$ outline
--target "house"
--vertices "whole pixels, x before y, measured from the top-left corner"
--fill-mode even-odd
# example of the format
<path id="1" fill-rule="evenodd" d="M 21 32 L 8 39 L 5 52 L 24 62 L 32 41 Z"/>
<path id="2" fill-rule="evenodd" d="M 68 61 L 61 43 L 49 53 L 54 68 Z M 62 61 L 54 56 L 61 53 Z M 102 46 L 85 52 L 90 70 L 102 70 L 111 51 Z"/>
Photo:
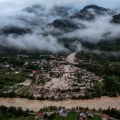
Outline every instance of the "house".
<path id="1" fill-rule="evenodd" d="M 109 115 L 103 114 L 101 116 L 101 120 L 108 120 L 109 117 L 107 116 Z"/>
<path id="2" fill-rule="evenodd" d="M 37 64 L 41 64 L 40 63 L 39 59 L 38 61 L 36 61 Z"/>
<path id="3" fill-rule="evenodd" d="M 85 96 L 85 89 L 81 89 L 80 91 L 80 95 L 83 96 Z"/>
<path id="4" fill-rule="evenodd" d="M 88 116 L 89 118 L 93 118 L 94 117 L 94 113 L 92 109 L 88 110 Z"/>
<path id="5" fill-rule="evenodd" d="M 83 108 L 80 112 L 80 118 L 83 118 L 83 120 L 87 120 L 87 117 L 86 112 Z"/>
<path id="6" fill-rule="evenodd" d="M 32 61 L 32 64 L 35 64 L 35 61 Z"/>
<path id="7" fill-rule="evenodd" d="M 37 71 L 32 71 L 33 74 L 37 73 L 35 72 Z"/>
<path id="8" fill-rule="evenodd" d="M 12 67 L 10 69 L 13 71 L 16 69 Z"/>
<path id="9" fill-rule="evenodd" d="M 40 75 L 37 74 L 35 77 L 38 81 Z"/>
<path id="10" fill-rule="evenodd" d="M 81 116 L 79 120 L 83 120 L 83 118 Z"/>
<path id="11" fill-rule="evenodd" d="M 62 117 L 67 117 L 68 113 L 68 109 L 67 111 L 64 107 L 62 110 L 61 108 L 60 115 Z"/>
<path id="12" fill-rule="evenodd" d="M 5 72 L 5 75 L 9 75 L 11 73 L 9 72 Z"/>
<path id="13" fill-rule="evenodd" d="M 25 62 L 24 65 L 28 65 L 28 62 Z"/>
<path id="14" fill-rule="evenodd" d="M 18 71 L 13 72 L 16 74 L 17 74 L 20 72 Z"/>
<path id="15" fill-rule="evenodd" d="M 104 79 L 99 79 L 98 82 L 103 82 Z"/>
<path id="16" fill-rule="evenodd" d="M 11 66 L 8 64 L 6 64 L 5 67 L 7 67 L 7 68 Z"/>
<path id="17" fill-rule="evenodd" d="M 30 77 L 33 77 L 33 74 L 29 74 Z"/>
<path id="18" fill-rule="evenodd" d="M 35 115 L 35 119 L 43 118 L 44 116 L 44 114 L 42 113 L 36 113 Z"/>

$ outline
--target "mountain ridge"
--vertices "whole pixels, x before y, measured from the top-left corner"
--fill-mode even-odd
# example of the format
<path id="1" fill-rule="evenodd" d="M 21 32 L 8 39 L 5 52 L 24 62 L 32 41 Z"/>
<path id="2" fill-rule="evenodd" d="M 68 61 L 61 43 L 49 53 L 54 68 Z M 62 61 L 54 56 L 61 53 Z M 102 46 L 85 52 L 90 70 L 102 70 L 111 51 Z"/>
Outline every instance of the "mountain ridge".
<path id="1" fill-rule="evenodd" d="M 120 23 L 120 19 L 119 15 L 113 15 L 116 13 L 112 12 L 114 11 L 106 8 L 100 7 L 96 5 L 89 5 L 87 6 L 86 6 L 78 12 L 75 14 L 71 16 L 67 19 L 67 20 L 67 22 L 68 20 L 72 22 L 73 19 L 75 19 L 87 21 L 94 21 L 96 18 L 96 16 L 109 15 L 113 18 L 111 22 L 113 21 L 115 23 Z M 55 20 L 51 23 L 48 25 L 53 25 L 53 26 L 61 29 L 62 28 L 58 26 L 60 26 L 61 24 L 61 20 L 62 22 L 63 25 L 64 21 L 64 20 L 66 21 L 66 19 L 64 19 L 63 21 L 62 19 L 60 20 L 58 19 L 56 20 Z M 67 26 L 65 23 L 64 27 L 62 27 L 64 29 L 66 29 L 66 26 L 69 28 L 72 28 L 71 24 L 69 24 L 69 22 L 67 24 Z M 79 27 L 74 28 L 73 26 L 73 29 L 77 29 Z M 92 9 L 94 10 L 91 10 Z"/>

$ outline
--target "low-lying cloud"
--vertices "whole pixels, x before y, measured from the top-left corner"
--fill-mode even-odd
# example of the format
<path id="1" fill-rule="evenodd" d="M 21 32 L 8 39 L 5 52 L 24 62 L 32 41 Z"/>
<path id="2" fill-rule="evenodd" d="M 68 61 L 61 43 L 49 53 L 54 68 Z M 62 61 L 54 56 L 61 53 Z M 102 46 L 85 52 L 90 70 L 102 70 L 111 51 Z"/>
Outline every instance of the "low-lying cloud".
<path id="1" fill-rule="evenodd" d="M 86 5 L 91 4 L 95 4 L 108 8 L 116 8 L 120 7 L 118 6 L 120 2 L 119 0 L 114 0 L 113 2 L 108 0 L 104 1 L 96 0 L 63 0 L 65 1 L 57 0 L 53 0 L 49 1 L 50 3 L 48 4 L 48 0 L 39 0 L 41 1 L 35 0 L 22 0 L 18 1 L 14 0 L 1 0 L 0 3 L 0 24 L 0 30 L 4 29 L 3 28 L 11 26 L 30 29 L 31 31 L 30 33 L 18 35 L 12 34 L 7 35 L 5 34 L 0 33 L 0 45 L 13 48 L 29 50 L 48 50 L 52 52 L 57 52 L 65 50 L 66 52 L 66 49 L 63 44 L 58 41 L 58 38 L 65 38 L 63 37 L 81 39 L 86 41 L 93 42 L 95 43 L 100 41 L 101 40 L 108 40 L 112 38 L 119 37 L 120 37 L 120 25 L 111 23 L 112 17 L 109 15 L 97 16 L 95 20 L 93 21 L 84 21 L 76 19 L 74 22 L 76 22 L 76 24 L 81 25 L 81 23 L 84 27 L 68 33 L 65 33 L 61 30 L 57 29 L 53 27 L 46 27 L 47 24 L 51 23 L 56 19 L 64 19 L 62 18 L 64 17 L 59 14 L 55 13 L 55 10 L 52 8 L 55 6 L 64 6 L 70 8 L 68 11 L 68 16 L 63 16 L 69 18 L 72 15 L 77 11 L 81 9 Z M 51 33 L 58 34 L 58 32 L 61 36 L 60 37 L 56 37 L 51 34 Z M 33 5 L 38 5 L 33 10 L 32 12 L 31 10 L 32 6 L 35 6 Z M 116 13 L 120 13 L 118 8 Z M 27 7 L 29 11 L 26 10 Z M 81 49 L 81 46 L 80 48 L 77 49 Z"/>
<path id="2" fill-rule="evenodd" d="M 102 16 L 97 16 L 97 18 L 93 21 L 87 21 L 77 20 L 77 24 L 81 24 L 85 27 L 84 28 L 75 30 L 75 31 L 68 33 L 66 33 L 60 37 L 75 38 L 80 39 L 94 43 L 96 43 L 102 40 L 109 40 L 115 38 L 120 37 L 120 24 L 115 24 L 111 22 L 113 18 L 111 17 L 113 16 L 108 15 L 104 15 Z"/>
<path id="3" fill-rule="evenodd" d="M 3 23 L 1 24 L 0 25 L 0 45 L 7 47 L 20 49 L 29 50 L 39 50 L 39 51 L 43 50 L 47 50 L 51 52 L 54 52 L 67 51 L 63 44 L 59 42 L 58 41 L 53 35 L 49 35 L 54 31 L 58 33 L 59 32 L 60 32 L 59 30 L 54 28 L 55 27 L 47 27 L 45 30 L 46 25 L 52 22 L 56 19 L 59 19 L 63 17 L 61 16 L 56 13 L 55 12 L 53 8 L 49 8 L 49 9 L 41 5 L 38 5 L 36 4 L 40 2 L 34 1 L 33 0 L 28 2 L 28 4 L 23 0 L 21 1 L 23 2 L 17 2 L 14 0 L 10 1 L 4 0 L 6 1 L 0 1 L 1 5 L 0 16 L 0 23 Z M 25 29 L 30 29 L 31 31 L 32 32 L 18 35 L 11 33 L 13 34 L 6 34 L 2 33 L 2 30 L 10 27 L 15 27 Z M 75 11 L 70 8 L 70 11 L 73 12 Z M 47 36 L 42 34 L 46 34 L 47 32 Z M 70 15 L 69 12 L 68 15 Z"/>
<path id="4" fill-rule="evenodd" d="M 66 50 L 67 51 L 62 44 L 63 43 L 58 43 L 57 39 L 54 37 L 50 35 L 48 36 L 44 36 L 40 35 L 33 33 L 35 34 L 26 34 L 22 36 L 17 36 L 17 37 L 14 35 L 8 35 L 7 37 L 3 36 L 1 36 L 1 43 L 2 45 L 7 47 L 20 49 L 32 51 L 31 50 L 35 51 L 34 50 L 40 51 L 41 50 L 45 51 L 47 50 L 53 52 L 53 53 L 63 51 L 63 50 L 65 51 Z"/>

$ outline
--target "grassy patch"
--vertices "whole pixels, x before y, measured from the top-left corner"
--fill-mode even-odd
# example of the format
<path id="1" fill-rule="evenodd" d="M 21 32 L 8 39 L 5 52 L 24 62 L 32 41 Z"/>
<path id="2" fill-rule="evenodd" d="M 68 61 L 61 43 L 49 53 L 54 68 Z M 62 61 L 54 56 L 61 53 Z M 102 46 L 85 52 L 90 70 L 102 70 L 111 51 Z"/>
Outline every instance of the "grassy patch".
<path id="1" fill-rule="evenodd" d="M 103 92 L 103 88 L 104 84 L 102 83 L 96 83 L 95 86 L 96 87 L 102 92 Z"/>
<path id="2" fill-rule="evenodd" d="M 0 112 L 0 120 L 34 120 L 34 115 L 29 115 L 26 117 L 20 116 L 18 117 L 11 113 L 7 113 L 3 114 Z"/>
<path id="3" fill-rule="evenodd" d="M 110 62 L 110 64 L 120 66 L 120 62 Z"/>
<path id="4" fill-rule="evenodd" d="M 9 75 L 5 75 L 5 74 L 1 72 L 3 70 L 0 70 L 0 92 L 2 92 L 6 91 L 12 86 L 21 82 L 25 81 L 25 78 L 29 77 L 27 75 L 27 74 L 22 72 L 18 74 L 14 74 L 12 73 Z"/>
<path id="5" fill-rule="evenodd" d="M 22 116 L 14 120 L 34 120 L 34 115 L 30 115 L 27 117 L 22 117 Z"/>
<path id="6" fill-rule="evenodd" d="M 70 112 L 66 118 L 60 117 L 59 113 L 56 113 L 53 119 L 54 120 L 74 120 L 76 116 L 76 112 Z"/>
<path id="7" fill-rule="evenodd" d="M 118 81 L 119 81 L 120 83 L 119 78 L 118 76 L 109 76 L 108 78 L 113 80 Z"/>
<path id="8" fill-rule="evenodd" d="M 101 117 L 97 115 L 96 116 L 95 114 L 93 119 L 92 118 L 88 118 L 88 120 L 97 120 L 101 120 Z"/>
<path id="9" fill-rule="evenodd" d="M 29 94 L 30 86 L 26 86 L 28 87 L 24 87 L 19 93 L 18 91 L 18 94 L 25 95 Z"/>

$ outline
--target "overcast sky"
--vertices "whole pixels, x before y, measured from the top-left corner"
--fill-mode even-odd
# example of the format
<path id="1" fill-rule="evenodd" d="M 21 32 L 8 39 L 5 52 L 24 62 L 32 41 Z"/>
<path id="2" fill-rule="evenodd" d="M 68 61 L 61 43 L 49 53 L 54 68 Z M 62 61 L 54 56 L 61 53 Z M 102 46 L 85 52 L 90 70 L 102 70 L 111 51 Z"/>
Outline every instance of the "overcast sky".
<path id="1" fill-rule="evenodd" d="M 50 7 L 54 5 L 70 5 L 79 9 L 83 8 L 86 5 L 93 4 L 100 5 L 100 6 L 112 9 L 119 8 L 120 6 L 120 0 L 0 0 L 0 9 L 1 7 L 0 12 L 1 12 L 9 10 L 14 10 L 22 8 L 33 5 L 34 4 L 41 4 L 47 7 Z"/>
<path id="2" fill-rule="evenodd" d="M 0 0 L 0 16 L 8 16 L 14 14 L 14 12 L 19 11 L 22 9 L 27 8 L 25 7 L 29 7 L 35 4 L 39 4 L 43 5 L 47 8 L 50 8 L 54 6 L 55 5 L 71 6 L 78 9 L 79 10 L 83 8 L 84 6 L 88 5 L 93 4 L 103 7 L 113 9 L 120 8 L 120 0 Z"/>

